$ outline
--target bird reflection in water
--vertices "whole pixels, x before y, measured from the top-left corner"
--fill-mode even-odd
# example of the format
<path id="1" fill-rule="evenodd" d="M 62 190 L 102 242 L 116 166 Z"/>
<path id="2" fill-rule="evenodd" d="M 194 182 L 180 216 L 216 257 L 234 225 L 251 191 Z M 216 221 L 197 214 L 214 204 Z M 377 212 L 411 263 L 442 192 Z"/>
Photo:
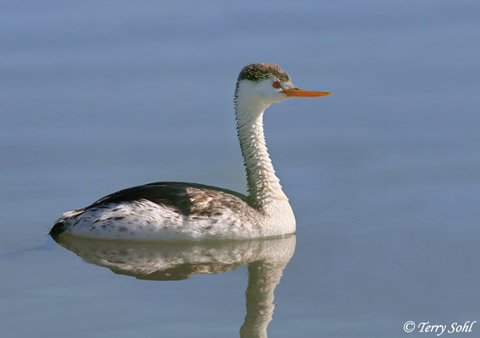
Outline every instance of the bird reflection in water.
<path id="1" fill-rule="evenodd" d="M 216 274 L 233 270 L 242 265 L 248 264 L 249 278 L 246 294 L 246 314 L 244 322 L 240 330 L 240 337 L 245 338 L 267 337 L 267 327 L 272 319 L 274 308 L 274 291 L 280 280 L 284 269 L 294 254 L 296 240 L 295 235 L 278 238 L 236 241 L 182 242 L 142 242 L 99 240 L 86 239 L 67 235 L 61 235 L 56 238 L 57 243 L 81 257 L 85 262 L 109 268 L 116 274 L 133 276 L 139 279 L 164 281 L 169 280 L 181 280 L 191 278 L 196 274 Z"/>

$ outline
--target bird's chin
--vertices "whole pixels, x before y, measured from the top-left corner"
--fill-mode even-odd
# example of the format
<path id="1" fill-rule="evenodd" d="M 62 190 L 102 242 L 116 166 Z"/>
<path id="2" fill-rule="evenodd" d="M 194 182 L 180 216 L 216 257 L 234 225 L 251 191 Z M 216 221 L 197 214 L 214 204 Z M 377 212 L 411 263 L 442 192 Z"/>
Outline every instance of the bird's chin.
<path id="1" fill-rule="evenodd" d="M 289 98 L 287 95 L 283 94 L 280 94 L 282 95 L 277 98 L 276 99 L 273 103 L 281 102 Z"/>
<path id="2" fill-rule="evenodd" d="M 281 102 L 288 98 L 288 96 L 284 94 L 279 93 L 279 95 L 274 97 L 270 97 L 263 100 L 264 103 L 269 105 L 275 103 Z"/>

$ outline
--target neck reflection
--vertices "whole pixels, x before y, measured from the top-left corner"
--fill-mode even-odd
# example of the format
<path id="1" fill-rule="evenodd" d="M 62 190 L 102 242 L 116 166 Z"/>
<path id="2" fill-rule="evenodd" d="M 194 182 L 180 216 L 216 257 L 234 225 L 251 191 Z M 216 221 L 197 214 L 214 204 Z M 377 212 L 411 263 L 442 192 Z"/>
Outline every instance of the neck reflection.
<path id="1" fill-rule="evenodd" d="M 256 338 L 267 337 L 267 328 L 272 319 L 274 308 L 274 290 L 279 283 L 284 269 L 295 252 L 295 235 L 280 238 L 237 241 L 185 242 L 168 242 L 146 243 L 119 241 L 88 240 L 64 235 L 57 237 L 58 244 L 80 256 L 85 262 L 108 268 L 116 274 L 128 275 L 145 280 L 167 281 L 188 279 L 197 274 L 216 274 L 233 270 L 242 265 L 248 264 L 249 278 L 246 294 L 246 313 L 244 322 L 240 330 L 240 337 Z"/>

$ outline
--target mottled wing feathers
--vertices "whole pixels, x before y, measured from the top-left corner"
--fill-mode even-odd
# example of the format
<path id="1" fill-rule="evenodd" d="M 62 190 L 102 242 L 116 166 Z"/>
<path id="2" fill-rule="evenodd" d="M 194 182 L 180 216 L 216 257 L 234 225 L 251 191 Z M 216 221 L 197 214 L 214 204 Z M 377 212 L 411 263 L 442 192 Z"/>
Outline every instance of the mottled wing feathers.
<path id="1" fill-rule="evenodd" d="M 156 204 L 173 207 L 181 213 L 187 215 L 194 213 L 206 213 L 213 212 L 212 207 L 222 200 L 221 204 L 232 204 L 232 206 L 228 205 L 221 206 L 232 207 L 236 203 L 246 202 L 247 198 L 245 195 L 229 190 L 216 187 L 192 183 L 176 182 L 159 182 L 125 189 L 114 193 L 104 197 L 84 209 L 97 208 L 112 203 L 117 203 L 142 200 L 148 200 Z"/>

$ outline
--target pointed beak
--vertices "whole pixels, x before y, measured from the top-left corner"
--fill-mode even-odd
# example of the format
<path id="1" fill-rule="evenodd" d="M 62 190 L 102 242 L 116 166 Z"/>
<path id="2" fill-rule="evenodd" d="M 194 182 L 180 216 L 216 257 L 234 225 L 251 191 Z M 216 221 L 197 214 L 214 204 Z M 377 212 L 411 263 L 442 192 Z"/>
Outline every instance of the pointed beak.
<path id="1" fill-rule="evenodd" d="M 311 91 L 298 89 L 299 88 L 292 88 L 290 89 L 285 89 L 280 92 L 284 93 L 287 97 L 314 97 L 327 96 L 332 95 L 332 93 L 326 92 Z"/>

